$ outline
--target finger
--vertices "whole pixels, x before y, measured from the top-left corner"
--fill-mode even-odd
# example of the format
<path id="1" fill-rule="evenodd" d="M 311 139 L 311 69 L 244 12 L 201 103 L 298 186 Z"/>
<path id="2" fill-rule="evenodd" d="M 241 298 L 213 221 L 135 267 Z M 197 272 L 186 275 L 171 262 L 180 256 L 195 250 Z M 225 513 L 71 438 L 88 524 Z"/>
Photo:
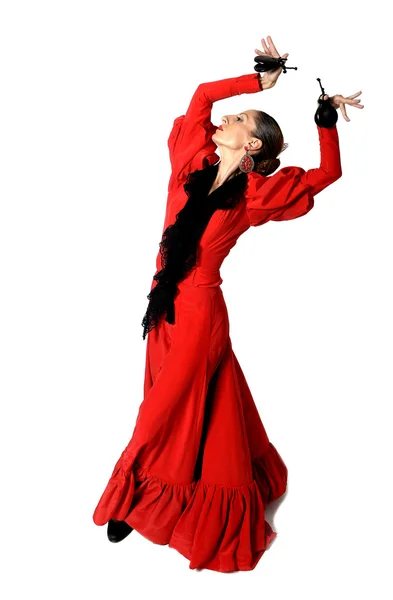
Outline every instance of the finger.
<path id="1" fill-rule="evenodd" d="M 263 48 L 267 54 L 271 55 L 271 53 L 266 43 L 264 38 L 263 37 L 261 41 Z"/>
<path id="2" fill-rule="evenodd" d="M 271 37 L 269 36 L 267 36 L 267 39 L 269 43 L 269 45 L 272 51 L 273 55 L 273 56 L 278 57 L 280 56 L 273 42 Z"/>
<path id="3" fill-rule="evenodd" d="M 344 98 L 344 102 L 350 105 L 358 108 L 364 106 L 356 103 L 360 102 L 360 99 L 354 100 L 350 100 L 346 98 Z"/>
<path id="4" fill-rule="evenodd" d="M 363 108 L 364 105 L 358 104 L 356 104 L 360 102 L 360 99 L 358 99 L 356 100 L 348 101 L 348 103 L 352 106 L 356 107 L 357 108 Z"/>
<path id="5" fill-rule="evenodd" d="M 347 122 L 350 121 L 350 120 L 347 115 L 345 107 L 345 104 L 341 104 L 340 107 L 342 114 L 344 118 Z"/>
<path id="6" fill-rule="evenodd" d="M 352 95 L 348 96 L 348 98 L 354 98 L 363 92 L 360 91 Z"/>

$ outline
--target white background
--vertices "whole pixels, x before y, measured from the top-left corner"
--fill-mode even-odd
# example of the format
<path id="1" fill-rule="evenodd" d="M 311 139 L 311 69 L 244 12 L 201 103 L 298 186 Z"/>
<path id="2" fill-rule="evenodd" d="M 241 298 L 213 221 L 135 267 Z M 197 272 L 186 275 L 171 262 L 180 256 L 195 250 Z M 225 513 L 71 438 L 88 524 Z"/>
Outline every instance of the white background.
<path id="1" fill-rule="evenodd" d="M 180 599 L 255 597 L 270 599 L 391 598 L 392 520 L 391 460 L 392 346 L 391 291 L 392 221 L 392 75 L 386 16 L 379 1 L 365 11 L 358 3 L 258 2 L 224 2 L 16 1 L 1 2 L 0 22 L 1 210 L 0 226 L 2 534 L 4 598 L 85 599 L 146 597 Z M 218 125 L 222 115 L 253 108 L 266 111 L 278 121 L 290 146 L 282 155 L 282 166 L 299 165 L 306 169 L 319 166 L 319 147 L 314 115 L 320 90 L 318 76 L 329 95 L 361 92 L 363 110 L 348 107 L 349 124 L 339 112 L 338 128 L 344 176 L 316 197 L 314 209 L 304 218 L 252 228 L 241 237 L 221 269 L 222 287 L 229 311 L 233 347 L 246 376 L 268 434 L 289 468 L 288 490 L 273 519 L 278 536 L 253 571 L 230 574 L 189 570 L 187 560 L 173 549 L 151 543 L 135 531 L 119 545 L 108 543 L 105 528 L 94 525 L 92 514 L 116 462 L 131 435 L 142 395 L 146 341 L 142 341 L 142 325 L 163 226 L 169 169 L 167 138 L 175 118 L 184 113 L 198 84 L 253 72 L 255 49 L 270 34 L 280 54 L 289 53 L 287 65 L 299 67 L 281 75 L 275 89 L 216 102 L 211 120 Z"/>

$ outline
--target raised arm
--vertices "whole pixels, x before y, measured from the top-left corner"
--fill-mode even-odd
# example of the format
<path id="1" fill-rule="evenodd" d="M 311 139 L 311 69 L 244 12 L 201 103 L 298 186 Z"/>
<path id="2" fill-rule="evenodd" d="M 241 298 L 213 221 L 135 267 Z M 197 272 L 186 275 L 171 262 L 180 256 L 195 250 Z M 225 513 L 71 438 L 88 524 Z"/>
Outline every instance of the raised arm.
<path id="1" fill-rule="evenodd" d="M 342 173 L 338 133 L 336 125 L 328 129 L 317 126 L 320 148 L 320 167 L 308 170 L 295 166 L 284 167 L 272 175 L 265 177 L 254 172 L 249 173 L 246 194 L 246 205 L 248 218 L 251 225 L 258 226 L 270 220 L 277 221 L 294 219 L 304 215 L 314 207 L 314 196 L 341 177 Z"/>
<path id="2" fill-rule="evenodd" d="M 313 196 L 317 194 L 332 183 L 341 177 L 342 173 L 340 151 L 338 133 L 336 125 L 331 128 L 325 128 L 317 126 L 320 149 L 320 166 L 306 171 L 300 178 L 301 183 L 308 185 Z"/>
<path id="3" fill-rule="evenodd" d="M 184 181 L 190 171 L 202 168 L 207 165 L 206 159 L 215 153 L 217 147 L 211 138 L 217 128 L 211 122 L 211 113 L 213 102 L 244 93 L 254 93 L 262 90 L 260 73 L 255 72 L 247 75 L 200 84 L 195 91 L 185 115 L 181 115 L 175 119 L 168 141 L 169 152 L 172 172 L 169 184 L 169 190 L 174 183 Z"/>

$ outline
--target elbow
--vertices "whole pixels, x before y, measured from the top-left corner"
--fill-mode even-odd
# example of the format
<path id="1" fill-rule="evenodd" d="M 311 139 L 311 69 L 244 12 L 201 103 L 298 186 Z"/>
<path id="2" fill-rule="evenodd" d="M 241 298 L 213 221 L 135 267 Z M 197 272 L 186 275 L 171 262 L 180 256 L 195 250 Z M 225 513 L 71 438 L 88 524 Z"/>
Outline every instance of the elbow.
<path id="1" fill-rule="evenodd" d="M 325 171 L 324 179 L 325 179 L 327 185 L 329 185 L 340 179 L 342 175 L 342 170 L 341 165 L 342 164 L 338 163 L 334 165 L 331 165 L 329 169 Z"/>
<path id="2" fill-rule="evenodd" d="M 331 185 L 341 178 L 342 174 L 341 170 L 337 170 L 332 173 L 327 174 L 324 182 L 322 183 L 321 188 L 323 189 L 330 186 Z"/>
<path id="3" fill-rule="evenodd" d="M 338 180 L 342 176 L 342 172 L 341 169 L 336 169 L 333 171 L 327 172 L 320 182 L 319 186 L 320 190 L 324 189 L 329 186 L 331 185 Z"/>
<path id="4" fill-rule="evenodd" d="M 342 177 L 342 170 L 340 165 L 335 171 L 333 175 L 332 182 L 332 183 L 336 181 Z"/>
<path id="5" fill-rule="evenodd" d="M 341 169 L 337 169 L 333 172 L 325 173 L 323 177 L 318 179 L 317 181 L 313 181 L 311 187 L 313 197 L 314 196 L 319 193 L 339 179 L 342 175 Z"/>
<path id="6" fill-rule="evenodd" d="M 331 169 L 333 173 L 333 181 L 335 181 L 341 178 L 342 176 L 342 169 L 340 155 L 339 153 L 335 161 L 331 161 Z"/>

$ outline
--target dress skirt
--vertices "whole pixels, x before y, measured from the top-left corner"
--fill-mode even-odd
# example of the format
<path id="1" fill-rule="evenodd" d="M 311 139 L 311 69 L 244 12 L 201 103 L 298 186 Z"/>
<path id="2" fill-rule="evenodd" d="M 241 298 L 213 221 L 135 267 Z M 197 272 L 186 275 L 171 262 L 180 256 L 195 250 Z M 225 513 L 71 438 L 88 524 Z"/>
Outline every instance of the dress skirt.
<path id="1" fill-rule="evenodd" d="M 287 468 L 267 435 L 242 370 L 232 348 L 226 303 L 220 286 L 204 287 L 181 282 L 175 301 L 175 324 L 168 324 L 164 317 L 147 335 L 144 393 L 131 439 L 118 460 L 93 515 L 94 524 L 104 525 L 111 519 L 123 520 L 151 542 L 172 547 L 189 560 L 189 569 L 202 568 L 223 572 L 253 569 L 276 534 L 265 519 L 264 510 L 267 504 L 284 494 L 287 484 Z"/>

